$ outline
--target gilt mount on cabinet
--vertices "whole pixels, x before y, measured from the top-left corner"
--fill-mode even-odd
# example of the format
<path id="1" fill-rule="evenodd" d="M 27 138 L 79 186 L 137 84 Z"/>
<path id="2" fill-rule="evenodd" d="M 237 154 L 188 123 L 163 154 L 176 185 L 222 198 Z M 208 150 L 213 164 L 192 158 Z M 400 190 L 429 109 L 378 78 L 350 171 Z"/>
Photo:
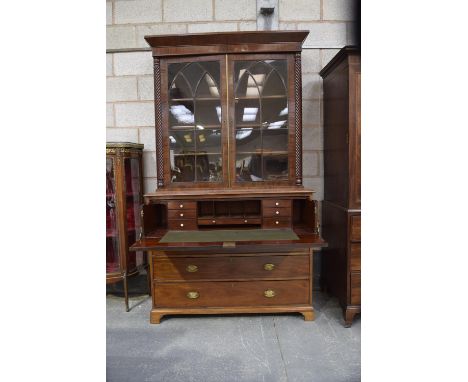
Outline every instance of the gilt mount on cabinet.
<path id="1" fill-rule="evenodd" d="M 144 194 L 143 223 L 143 238 L 133 245 L 132 249 L 149 251 L 153 299 L 151 323 L 159 323 L 161 316 L 172 314 L 299 312 L 308 320 L 313 319 L 312 294 L 312 251 L 325 245 L 318 232 L 318 221 L 313 191 L 302 187 L 301 47 L 308 31 L 277 31 L 273 32 L 239 32 L 154 36 L 144 37 L 152 49 L 154 63 L 157 190 Z M 233 240 L 219 241 L 222 232 Z"/>

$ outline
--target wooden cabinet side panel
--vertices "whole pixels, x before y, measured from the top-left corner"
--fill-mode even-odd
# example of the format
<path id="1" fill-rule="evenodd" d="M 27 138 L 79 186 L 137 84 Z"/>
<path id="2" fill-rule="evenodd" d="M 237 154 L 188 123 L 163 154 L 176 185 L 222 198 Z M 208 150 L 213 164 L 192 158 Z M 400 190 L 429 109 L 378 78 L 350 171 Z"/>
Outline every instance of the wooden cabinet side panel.
<path id="1" fill-rule="evenodd" d="M 348 63 L 344 60 L 335 70 L 325 77 L 323 82 L 324 92 L 324 196 L 326 200 L 342 206 L 346 206 L 348 202 L 348 132 L 349 110 Z"/>
<path id="2" fill-rule="evenodd" d="M 346 304 L 347 298 L 347 275 L 348 271 L 347 266 L 347 212 L 325 201 L 322 208 L 322 228 L 323 238 L 328 242 L 328 247 L 322 250 L 322 282 L 326 290 L 331 294 L 339 298 L 341 304 Z"/>
<path id="3" fill-rule="evenodd" d="M 352 209 L 357 209 L 361 208 L 361 84 L 360 61 L 360 56 L 356 55 L 349 58 L 350 62 L 349 69 L 349 183 L 349 197 L 348 206 Z"/>

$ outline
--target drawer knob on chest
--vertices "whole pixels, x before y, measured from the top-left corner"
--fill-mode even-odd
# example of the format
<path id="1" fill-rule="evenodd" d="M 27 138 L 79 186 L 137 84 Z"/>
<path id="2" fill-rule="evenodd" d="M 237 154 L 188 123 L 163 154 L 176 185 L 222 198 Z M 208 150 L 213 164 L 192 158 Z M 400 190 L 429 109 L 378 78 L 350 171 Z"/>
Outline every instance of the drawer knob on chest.
<path id="1" fill-rule="evenodd" d="M 180 217 L 183 217 L 185 215 L 182 213 L 180 213 Z"/>
<path id="2" fill-rule="evenodd" d="M 265 291 L 264 292 L 264 296 L 268 298 L 271 298 L 275 296 L 276 295 L 275 291 L 274 291 L 270 289 L 269 289 Z"/>
<path id="3" fill-rule="evenodd" d="M 189 291 L 186 296 L 188 297 L 186 298 L 193 299 L 197 299 L 199 297 L 199 293 L 195 291 Z"/>
<path id="4" fill-rule="evenodd" d="M 181 205 L 178 207 L 183 208 L 183 204 L 179 204 Z"/>
<path id="5" fill-rule="evenodd" d="M 268 263 L 264 264 L 264 270 L 268 271 L 272 271 L 275 267 L 275 265 L 271 263 Z"/>
<path id="6" fill-rule="evenodd" d="M 279 206 L 279 202 L 277 202 L 276 201 L 275 206 Z"/>
<path id="7" fill-rule="evenodd" d="M 197 272 L 198 270 L 198 266 L 194 265 L 190 264 L 192 265 L 188 265 L 186 268 L 187 271 L 190 272 Z"/>
<path id="8" fill-rule="evenodd" d="M 182 223 L 180 223 L 180 227 L 183 227 L 185 225 Z"/>
<path id="9" fill-rule="evenodd" d="M 212 220 L 212 223 L 215 224 L 216 222 L 216 220 Z"/>
<path id="10" fill-rule="evenodd" d="M 277 211 L 279 210 L 275 211 L 276 215 L 279 215 L 279 211 Z"/>
<path id="11" fill-rule="evenodd" d="M 249 221 L 246 219 L 245 218 L 244 223 L 247 223 Z"/>
<path id="12" fill-rule="evenodd" d="M 279 223 L 279 221 L 275 221 L 275 224 L 278 225 Z"/>

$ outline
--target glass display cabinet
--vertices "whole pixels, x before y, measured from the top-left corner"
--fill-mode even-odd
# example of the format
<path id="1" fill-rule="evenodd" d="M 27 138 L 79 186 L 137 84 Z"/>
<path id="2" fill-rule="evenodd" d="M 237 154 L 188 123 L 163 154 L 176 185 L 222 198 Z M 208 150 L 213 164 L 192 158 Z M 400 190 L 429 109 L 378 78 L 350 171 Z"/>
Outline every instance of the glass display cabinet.
<path id="1" fill-rule="evenodd" d="M 139 239 L 142 231 L 141 222 L 142 186 L 142 157 L 143 145 L 132 143 L 118 143 L 108 142 L 106 146 L 106 284 L 123 281 L 126 310 L 129 311 L 127 277 L 137 274 L 141 269 L 147 265 L 142 251 L 129 251 L 129 246 Z"/>
<path id="2" fill-rule="evenodd" d="M 144 37 L 152 49 L 154 64 L 155 96 L 157 190 L 144 195 L 143 222 L 143 237 L 131 249 L 149 251 L 153 300 L 151 323 L 158 323 L 162 316 L 172 314 L 193 314 L 259 312 L 301 312 L 307 320 L 313 319 L 311 290 L 312 274 L 312 251 L 325 245 L 318 232 L 317 207 L 312 191 L 302 187 L 301 47 L 308 31 L 276 31 L 271 32 L 240 32 L 153 36 Z"/>

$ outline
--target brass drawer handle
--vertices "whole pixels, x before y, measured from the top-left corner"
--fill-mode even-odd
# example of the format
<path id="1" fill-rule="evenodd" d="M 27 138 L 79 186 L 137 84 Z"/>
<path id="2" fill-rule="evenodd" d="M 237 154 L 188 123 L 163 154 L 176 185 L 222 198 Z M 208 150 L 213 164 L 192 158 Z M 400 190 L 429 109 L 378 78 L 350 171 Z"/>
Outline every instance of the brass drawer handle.
<path id="1" fill-rule="evenodd" d="M 264 270 L 268 271 L 272 271 L 275 267 L 275 265 L 271 263 L 268 263 L 264 264 Z"/>
<path id="2" fill-rule="evenodd" d="M 197 272 L 198 270 L 198 266 L 194 265 L 190 264 L 192 265 L 188 265 L 186 268 L 187 271 L 190 272 Z"/>
<path id="3" fill-rule="evenodd" d="M 188 297 L 186 298 L 193 299 L 197 299 L 199 297 L 199 293 L 195 291 L 189 291 L 186 296 Z"/>
<path id="4" fill-rule="evenodd" d="M 182 223 L 180 223 L 180 227 L 184 227 L 184 224 Z"/>
<path id="5" fill-rule="evenodd" d="M 275 224 L 278 225 L 279 223 L 279 221 L 275 221 Z"/>
<path id="6" fill-rule="evenodd" d="M 183 217 L 185 215 L 182 213 L 180 213 L 180 217 Z"/>
<path id="7" fill-rule="evenodd" d="M 179 207 L 182 208 L 185 206 L 182 204 L 181 203 Z"/>
<path id="8" fill-rule="evenodd" d="M 215 224 L 216 222 L 216 220 L 212 220 L 212 223 Z"/>
<path id="9" fill-rule="evenodd" d="M 268 298 L 272 298 L 276 295 L 275 291 L 274 291 L 270 289 L 269 289 L 265 291 L 264 292 L 264 296 Z"/>
<path id="10" fill-rule="evenodd" d="M 278 210 L 275 212 L 277 214 L 275 215 L 279 215 L 280 212 Z"/>

